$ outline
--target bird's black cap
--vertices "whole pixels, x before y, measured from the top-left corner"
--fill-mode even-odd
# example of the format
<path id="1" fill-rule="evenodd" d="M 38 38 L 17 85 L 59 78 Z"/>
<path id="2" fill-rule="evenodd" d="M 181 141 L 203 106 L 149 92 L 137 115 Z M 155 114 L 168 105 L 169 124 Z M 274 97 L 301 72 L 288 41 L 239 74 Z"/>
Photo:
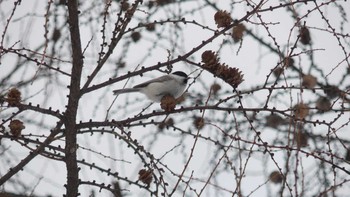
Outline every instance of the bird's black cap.
<path id="1" fill-rule="evenodd" d="M 185 73 L 181 71 L 175 71 L 177 72 L 173 72 L 172 74 L 180 76 L 187 78 L 188 78 L 188 75 Z"/>

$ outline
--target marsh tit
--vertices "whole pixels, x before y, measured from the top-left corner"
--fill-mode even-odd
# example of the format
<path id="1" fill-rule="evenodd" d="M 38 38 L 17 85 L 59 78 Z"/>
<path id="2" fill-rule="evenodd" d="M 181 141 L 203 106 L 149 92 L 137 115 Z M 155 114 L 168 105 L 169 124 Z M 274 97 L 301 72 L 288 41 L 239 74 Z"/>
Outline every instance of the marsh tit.
<path id="1" fill-rule="evenodd" d="M 186 88 L 187 82 L 189 78 L 186 73 L 185 73 L 181 71 L 176 71 L 176 72 L 153 79 L 140 84 L 133 87 L 134 88 L 128 88 L 115 90 L 112 92 L 116 95 L 133 92 L 139 92 L 144 94 L 151 100 L 155 102 L 160 102 L 163 96 L 168 95 L 172 95 L 175 99 L 181 96 Z"/>

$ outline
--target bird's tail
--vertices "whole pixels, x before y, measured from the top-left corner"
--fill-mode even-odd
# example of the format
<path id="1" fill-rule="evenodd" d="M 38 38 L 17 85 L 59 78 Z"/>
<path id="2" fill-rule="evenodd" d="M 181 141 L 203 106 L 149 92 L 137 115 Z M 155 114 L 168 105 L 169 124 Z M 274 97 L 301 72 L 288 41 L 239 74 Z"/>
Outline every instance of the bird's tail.
<path id="1" fill-rule="evenodd" d="M 137 92 L 140 90 L 136 88 L 124 88 L 126 89 L 121 89 L 115 90 L 113 91 L 114 95 L 119 95 L 120 94 L 133 92 Z"/>

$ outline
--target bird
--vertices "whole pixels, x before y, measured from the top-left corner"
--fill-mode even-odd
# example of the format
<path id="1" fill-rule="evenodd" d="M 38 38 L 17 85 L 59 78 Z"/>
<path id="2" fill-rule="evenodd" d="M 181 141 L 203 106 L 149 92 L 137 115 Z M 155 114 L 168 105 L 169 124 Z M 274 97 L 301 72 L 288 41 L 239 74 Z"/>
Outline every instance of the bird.
<path id="1" fill-rule="evenodd" d="M 131 88 L 127 88 L 115 90 L 113 91 L 114 95 L 117 95 L 127 93 L 138 92 L 142 93 L 147 96 L 150 100 L 156 102 L 160 102 L 161 100 L 165 95 L 169 95 L 174 97 L 175 99 L 180 97 L 183 94 L 187 84 L 189 78 L 187 74 L 181 71 L 176 71 L 176 72 L 153 79 L 137 85 Z"/>

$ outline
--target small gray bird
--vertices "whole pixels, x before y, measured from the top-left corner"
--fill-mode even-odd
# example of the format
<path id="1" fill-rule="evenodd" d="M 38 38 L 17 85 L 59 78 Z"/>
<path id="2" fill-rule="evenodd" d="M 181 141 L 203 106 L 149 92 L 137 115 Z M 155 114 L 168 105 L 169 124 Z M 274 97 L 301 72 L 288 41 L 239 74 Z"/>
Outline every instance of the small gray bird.
<path id="1" fill-rule="evenodd" d="M 153 79 L 140 84 L 133 87 L 134 88 L 128 88 L 115 90 L 112 92 L 116 95 L 133 92 L 139 92 L 144 94 L 151 100 L 155 102 L 160 102 L 163 96 L 168 95 L 170 95 L 176 98 L 180 97 L 183 93 L 187 85 L 187 82 L 189 78 L 186 73 L 185 73 L 181 71 L 176 71 L 176 72 Z"/>

